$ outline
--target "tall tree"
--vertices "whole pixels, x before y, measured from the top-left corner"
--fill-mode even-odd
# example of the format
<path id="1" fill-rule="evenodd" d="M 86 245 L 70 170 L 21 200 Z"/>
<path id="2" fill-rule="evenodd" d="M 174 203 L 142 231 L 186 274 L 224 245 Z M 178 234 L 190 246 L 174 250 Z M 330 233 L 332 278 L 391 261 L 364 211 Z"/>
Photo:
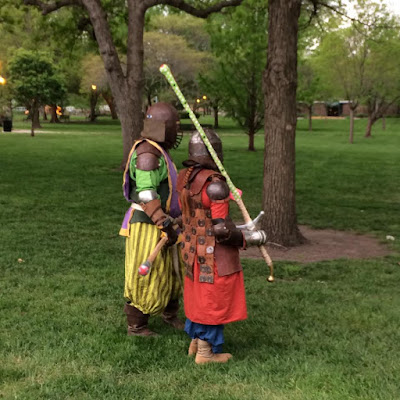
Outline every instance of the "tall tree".
<path id="1" fill-rule="evenodd" d="M 183 37 L 186 41 L 189 47 L 198 51 L 210 51 L 210 37 L 206 30 L 206 20 L 195 18 L 193 16 L 181 13 L 171 13 L 167 15 L 163 13 L 150 17 L 148 24 L 148 30 L 165 34 L 171 34 Z"/>
<path id="2" fill-rule="evenodd" d="M 398 29 L 393 29 L 395 22 L 388 13 L 384 4 L 380 4 L 370 0 L 359 0 L 355 7 L 359 20 L 353 20 L 349 27 L 338 29 L 325 35 L 315 52 L 316 54 L 313 60 L 327 94 L 334 98 L 344 98 L 349 102 L 350 114 L 350 128 L 349 141 L 353 144 L 354 136 L 354 116 L 357 108 L 362 101 L 367 104 L 369 117 L 367 128 L 367 135 L 370 135 L 372 125 L 378 119 L 389 105 L 397 100 L 398 86 L 398 66 L 396 54 L 398 54 Z"/>
<path id="3" fill-rule="evenodd" d="M 315 69 L 308 59 L 300 60 L 298 67 L 298 76 L 297 99 L 298 103 L 302 105 L 307 109 L 308 117 L 308 127 L 309 131 L 312 131 L 312 121 L 313 105 L 315 100 L 319 100 L 321 95 L 320 81 Z"/>
<path id="4" fill-rule="evenodd" d="M 316 55 L 313 60 L 320 75 L 325 94 L 332 98 L 343 98 L 349 102 L 350 115 L 349 142 L 353 144 L 354 138 L 354 117 L 357 108 L 363 95 L 364 86 L 366 61 L 368 54 L 368 47 L 366 46 L 365 37 L 361 32 L 353 27 L 343 29 L 328 33 L 323 39 L 316 51 Z"/>
<path id="5" fill-rule="evenodd" d="M 193 86 L 193 83 L 196 79 L 198 73 L 205 69 L 208 64 L 209 52 L 199 51 L 189 46 L 188 42 L 184 36 L 164 32 L 154 31 L 144 33 L 144 65 L 145 85 L 144 90 L 147 100 L 148 105 L 151 105 L 151 100 L 155 95 L 159 95 L 161 91 L 166 89 L 168 85 L 164 77 L 159 71 L 159 66 L 163 63 L 168 64 L 175 75 L 179 76 L 180 85 L 185 91 L 187 96 L 187 85 Z M 168 20 L 169 16 L 164 18 Z"/>
<path id="6" fill-rule="evenodd" d="M 20 49 L 11 60 L 9 64 L 9 73 L 10 77 L 16 97 L 21 103 L 28 106 L 31 116 L 32 121 L 31 130 L 31 136 L 34 136 L 34 129 L 40 127 L 39 118 L 39 107 L 48 103 L 54 104 L 61 100 L 65 93 L 65 90 L 61 76 L 57 72 L 49 58 L 45 54 Z"/>
<path id="7" fill-rule="evenodd" d="M 305 240 L 298 228 L 297 223 L 295 193 L 295 136 L 297 119 L 296 112 L 297 62 L 299 19 L 302 6 L 305 12 L 312 17 L 318 14 L 321 7 L 328 9 L 336 9 L 340 2 L 325 0 L 269 0 L 268 5 L 268 50 L 267 63 L 263 78 L 263 87 L 265 102 L 265 139 L 264 162 L 264 185 L 263 208 L 266 213 L 263 225 L 270 241 L 289 246 L 300 244 Z"/>
<path id="8" fill-rule="evenodd" d="M 170 6 L 199 18 L 206 18 L 211 14 L 221 11 L 224 7 L 239 5 L 243 0 L 221 0 L 218 4 L 207 3 L 206 8 L 203 2 L 191 3 L 180 0 L 145 0 L 139 1 L 135 0 L 119 1 L 116 6 L 125 8 L 128 28 L 126 45 L 127 57 L 126 72 L 124 72 L 112 33 L 111 22 L 113 10 L 117 7 L 110 7 L 110 13 L 106 12 L 105 6 L 110 5 L 96 0 L 67 0 L 46 2 L 41 0 L 24 0 L 24 4 L 39 7 L 45 15 L 66 6 L 72 6 L 83 7 L 88 14 L 105 67 L 113 95 L 115 99 L 121 122 L 123 142 L 123 155 L 122 166 L 126 161 L 134 139 L 139 137 L 142 127 L 142 101 L 144 81 L 143 68 L 143 58 L 144 54 L 143 39 L 146 12 L 152 8 L 163 5 Z"/>
<path id="9" fill-rule="evenodd" d="M 399 28 L 395 29 L 387 29 L 381 36 L 379 40 L 371 42 L 369 54 L 366 63 L 364 86 L 364 95 L 363 99 L 367 105 L 368 115 L 368 121 L 365 134 L 365 138 L 372 137 L 372 127 L 375 122 L 382 118 L 391 106 L 398 103 L 400 99 L 400 70 L 399 66 L 400 52 L 400 41 Z"/>
<path id="10" fill-rule="evenodd" d="M 90 114 L 90 120 L 93 122 L 96 118 L 95 110 L 99 96 L 103 97 L 110 109 L 112 119 L 117 119 L 117 112 L 114 99 L 112 95 L 106 73 L 101 59 L 99 55 L 90 53 L 84 57 L 82 61 L 82 72 L 80 86 L 80 92 L 89 96 L 91 109 Z"/>
<path id="11" fill-rule="evenodd" d="M 297 118 L 296 107 L 298 23 L 301 9 L 301 0 L 269 0 L 268 9 L 269 18 L 268 37 L 268 53 L 267 64 L 263 79 L 263 83 L 265 99 L 265 141 L 264 164 L 264 191 L 263 208 L 266 213 L 263 226 L 267 233 L 270 241 L 285 245 L 295 245 L 303 242 L 304 240 L 297 226 L 295 194 L 295 135 Z"/>
<path id="12" fill-rule="evenodd" d="M 65 78 L 65 86 L 68 93 L 73 94 L 79 94 L 80 78 L 80 60 L 84 54 L 93 50 L 87 34 L 83 35 L 78 28 L 82 23 L 82 15 L 78 14 L 75 8 L 65 8 L 54 14 L 52 18 L 44 19 L 38 10 L 23 5 L 21 0 L 0 0 L 0 59 L 4 61 L 5 66 L 16 50 L 22 48 L 33 51 L 39 51 L 45 48 L 47 53 L 51 56 L 52 61 L 57 64 L 57 68 Z M 57 121 L 56 108 L 54 104 L 50 106 L 52 121 Z"/>
<path id="13" fill-rule="evenodd" d="M 213 70 L 207 74 L 212 75 L 211 79 L 217 86 L 219 92 L 220 106 L 245 130 L 249 137 L 248 150 L 254 151 L 254 135 L 263 126 L 264 112 L 264 101 L 262 89 L 262 73 L 266 60 L 267 24 L 267 6 L 265 0 L 246 0 L 241 6 L 223 15 L 214 16 L 209 26 L 209 31 L 211 35 L 211 44 L 215 59 Z"/>
<path id="14" fill-rule="evenodd" d="M 220 88 L 220 79 L 217 72 L 217 62 L 215 58 L 211 58 L 209 62 L 209 68 L 204 72 L 199 75 L 199 86 L 203 93 L 207 93 L 208 102 L 213 111 L 214 121 L 213 125 L 214 129 L 219 129 L 219 111 L 221 103 L 222 96 L 222 92 Z"/>

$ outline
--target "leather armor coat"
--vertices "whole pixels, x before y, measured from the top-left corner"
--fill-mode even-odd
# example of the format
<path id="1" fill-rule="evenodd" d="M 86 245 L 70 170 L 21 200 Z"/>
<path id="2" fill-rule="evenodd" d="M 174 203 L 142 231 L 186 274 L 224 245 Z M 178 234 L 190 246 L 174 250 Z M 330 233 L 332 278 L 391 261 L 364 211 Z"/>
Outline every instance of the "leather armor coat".
<path id="1" fill-rule="evenodd" d="M 178 176 L 177 190 L 181 197 L 181 203 L 185 201 L 182 197 L 182 192 L 185 187 L 188 195 L 188 208 L 182 204 L 182 219 L 183 225 L 182 230 L 183 240 L 181 244 L 182 257 L 186 268 L 186 275 L 193 281 L 193 268 L 196 257 L 199 265 L 200 272 L 199 277 L 199 282 L 214 283 L 214 265 L 216 265 L 218 276 L 224 276 L 229 275 L 242 270 L 239 257 L 239 252 L 237 247 L 217 243 L 215 239 L 212 221 L 211 209 L 204 206 L 202 202 L 202 191 L 207 182 L 224 180 L 223 176 L 217 172 L 213 170 L 198 168 L 189 168 L 181 171 Z M 229 201 L 229 197 L 215 201 L 218 202 L 225 202 Z"/>

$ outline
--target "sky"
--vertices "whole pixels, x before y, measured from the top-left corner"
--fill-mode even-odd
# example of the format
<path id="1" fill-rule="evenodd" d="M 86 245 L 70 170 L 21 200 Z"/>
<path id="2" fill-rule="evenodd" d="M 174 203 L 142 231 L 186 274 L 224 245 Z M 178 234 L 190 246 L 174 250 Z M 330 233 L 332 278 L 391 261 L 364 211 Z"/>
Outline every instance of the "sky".
<path id="1" fill-rule="evenodd" d="M 400 0 L 387 0 L 388 8 L 394 12 L 395 13 L 399 15 L 400 15 Z"/>
<path id="2" fill-rule="evenodd" d="M 400 16 L 400 0 L 383 0 L 383 2 L 387 4 L 388 9 L 394 13 Z M 344 0 L 344 3 L 348 3 L 348 0 Z"/>

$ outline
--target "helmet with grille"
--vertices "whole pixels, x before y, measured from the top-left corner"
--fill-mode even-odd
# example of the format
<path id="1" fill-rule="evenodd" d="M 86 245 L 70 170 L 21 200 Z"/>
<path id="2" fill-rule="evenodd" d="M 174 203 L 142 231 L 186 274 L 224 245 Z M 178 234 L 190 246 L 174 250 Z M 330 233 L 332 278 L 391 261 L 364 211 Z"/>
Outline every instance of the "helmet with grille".
<path id="1" fill-rule="evenodd" d="M 179 116 L 177 111 L 171 104 L 160 102 L 149 107 L 147 110 L 144 121 L 144 127 L 141 136 L 158 142 L 168 149 L 178 147 L 182 139 L 182 135 L 178 134 L 179 122 Z"/>

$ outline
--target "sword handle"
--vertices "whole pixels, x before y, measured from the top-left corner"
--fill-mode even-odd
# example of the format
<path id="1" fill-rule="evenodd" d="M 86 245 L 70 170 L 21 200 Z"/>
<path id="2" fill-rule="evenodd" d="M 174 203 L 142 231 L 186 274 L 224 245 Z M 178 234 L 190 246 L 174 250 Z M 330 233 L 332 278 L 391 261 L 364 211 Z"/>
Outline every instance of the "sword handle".
<path id="1" fill-rule="evenodd" d="M 267 279 L 268 282 L 274 282 L 274 272 L 272 259 L 270 257 L 265 246 L 263 245 L 258 246 L 258 247 L 264 259 L 268 266 L 270 271 L 270 275 Z M 245 221 L 245 224 L 252 223 L 252 220 L 241 198 L 240 199 L 236 201 L 239 208 L 242 213 L 243 217 Z"/>

